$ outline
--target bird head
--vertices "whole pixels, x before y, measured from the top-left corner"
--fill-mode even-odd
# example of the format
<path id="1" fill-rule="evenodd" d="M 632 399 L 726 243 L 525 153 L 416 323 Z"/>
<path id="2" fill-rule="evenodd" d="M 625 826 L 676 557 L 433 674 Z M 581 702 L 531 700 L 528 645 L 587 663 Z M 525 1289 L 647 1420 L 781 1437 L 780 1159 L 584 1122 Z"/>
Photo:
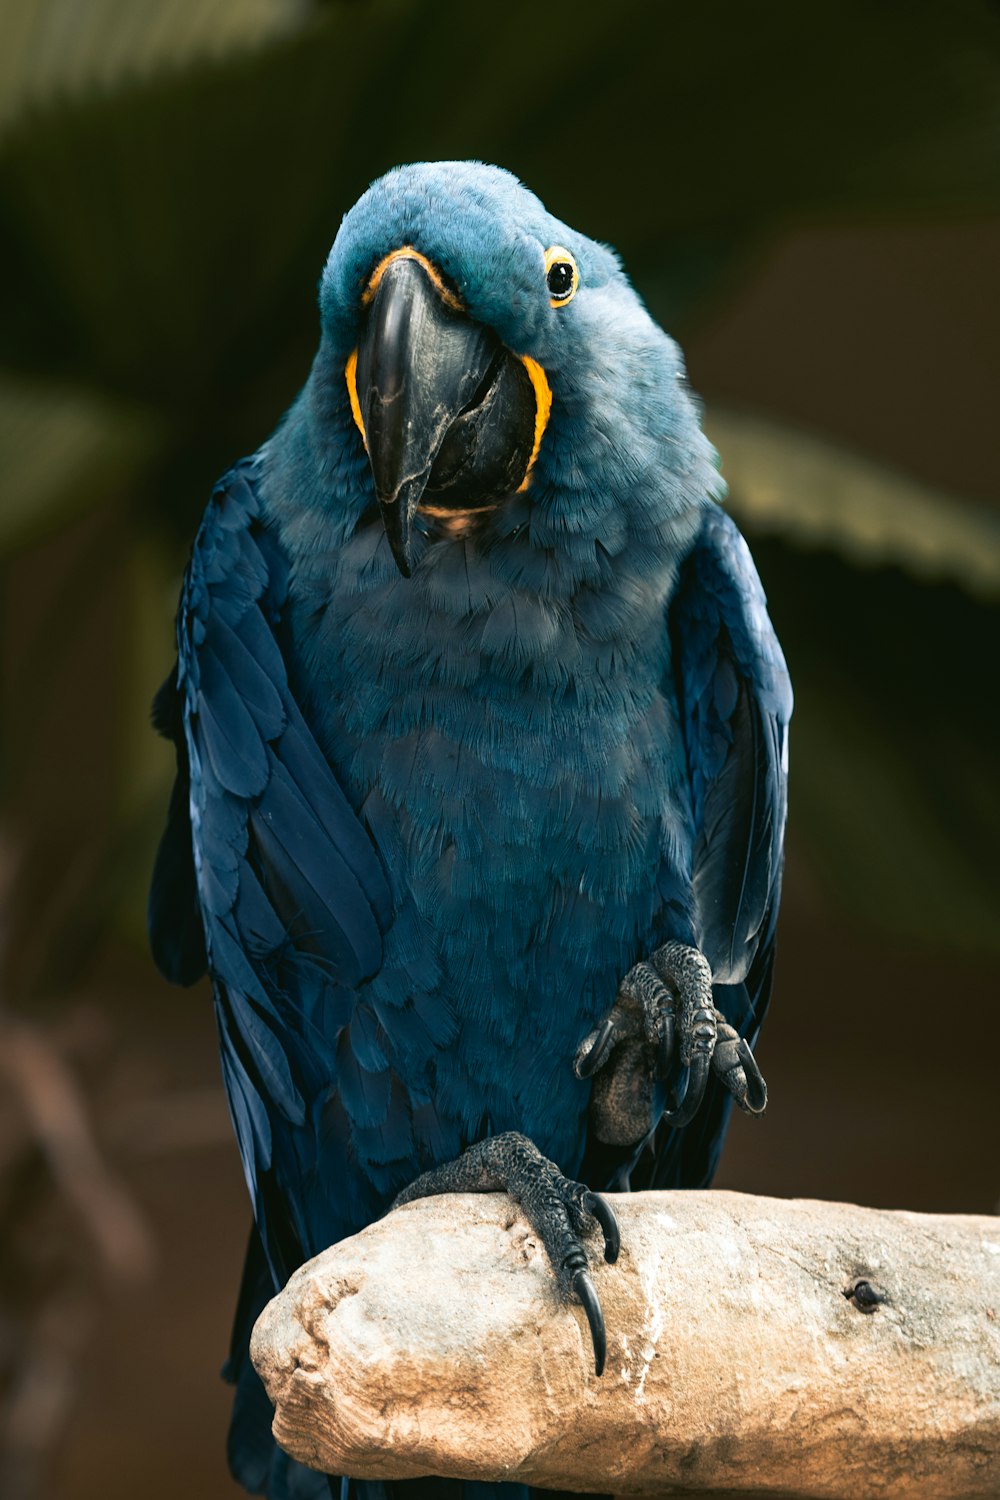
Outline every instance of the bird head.
<path id="1" fill-rule="evenodd" d="M 608 448 L 634 470 L 637 454 L 627 435 L 632 424 L 646 444 L 664 434 L 663 387 L 676 391 L 681 367 L 676 348 L 650 319 L 611 250 L 562 224 L 508 172 L 476 162 L 443 162 L 400 167 L 375 183 L 346 215 L 324 271 L 320 292 L 325 357 L 366 450 L 387 536 L 400 572 L 410 576 L 413 521 L 418 512 L 453 530 L 470 526 L 553 472 L 553 429 L 568 417 L 576 420 L 575 464 L 580 462 L 582 443 L 596 459 Z"/>

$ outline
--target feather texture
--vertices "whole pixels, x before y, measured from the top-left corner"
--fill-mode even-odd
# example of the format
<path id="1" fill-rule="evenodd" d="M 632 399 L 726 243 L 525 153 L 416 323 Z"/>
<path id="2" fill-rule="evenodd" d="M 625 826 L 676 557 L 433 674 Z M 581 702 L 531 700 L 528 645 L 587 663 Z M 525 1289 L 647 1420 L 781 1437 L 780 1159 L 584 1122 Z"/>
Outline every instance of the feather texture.
<path id="1" fill-rule="evenodd" d="M 720 510 L 710 510 L 683 572 L 671 615 L 678 665 L 681 706 L 690 773 L 696 837 L 693 876 L 699 923 L 699 942 L 720 985 L 738 985 L 745 980 L 763 935 L 769 935 L 779 896 L 787 795 L 787 733 L 793 701 L 783 656 L 767 616 L 765 599 L 746 544 L 731 520 Z"/>
<path id="2" fill-rule="evenodd" d="M 264 1173 L 273 1173 L 281 1195 L 296 1200 L 301 1169 L 317 1148 L 311 1121 L 325 1092 L 338 1085 L 337 1059 L 348 1064 L 349 1082 L 367 1120 L 385 1118 L 385 1080 L 376 1072 L 360 1073 L 350 1048 L 350 1006 L 334 1003 L 378 969 L 391 909 L 388 885 L 372 841 L 359 822 L 295 704 L 277 636 L 287 573 L 259 522 L 254 464 L 244 464 L 217 486 L 192 553 L 178 619 L 177 713 L 165 693 L 159 709 L 161 722 L 178 740 L 179 775 L 151 898 L 153 952 L 170 954 L 165 967 L 193 979 L 199 967 L 190 954 L 206 954 L 215 984 L 226 1083 L 246 1175 L 257 1206 L 261 1241 L 271 1267 L 272 1284 L 295 1268 L 277 1253 L 259 1185 Z M 199 951 L 186 924 L 178 946 L 173 909 L 177 866 L 186 854 L 196 878 L 204 927 Z M 338 1224 L 335 1208 L 330 1215 L 331 1238 Z M 366 1054 L 371 1057 L 371 1037 L 363 1032 Z"/>

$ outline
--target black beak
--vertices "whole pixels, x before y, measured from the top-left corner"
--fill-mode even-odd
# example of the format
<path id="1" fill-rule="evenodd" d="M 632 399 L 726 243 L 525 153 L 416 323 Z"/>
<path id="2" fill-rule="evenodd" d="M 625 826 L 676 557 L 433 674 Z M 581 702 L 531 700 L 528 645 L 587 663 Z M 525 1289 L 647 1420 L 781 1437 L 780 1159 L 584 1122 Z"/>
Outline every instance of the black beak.
<path id="1" fill-rule="evenodd" d="M 536 447 L 536 393 L 524 363 L 503 346 L 491 330 L 467 317 L 452 297 L 437 286 L 420 258 L 402 253 L 385 264 L 370 301 L 359 344 L 355 372 L 357 402 L 386 533 L 400 572 L 410 577 L 412 516 L 424 498 L 448 509 L 479 508 L 518 487 L 527 474 Z"/>

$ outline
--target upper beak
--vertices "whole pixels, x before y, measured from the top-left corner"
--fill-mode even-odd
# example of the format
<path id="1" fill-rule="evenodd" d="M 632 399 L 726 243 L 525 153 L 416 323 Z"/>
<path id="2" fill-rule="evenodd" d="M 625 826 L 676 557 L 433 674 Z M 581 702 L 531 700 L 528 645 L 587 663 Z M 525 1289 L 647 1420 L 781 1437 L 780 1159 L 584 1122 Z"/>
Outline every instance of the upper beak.
<path id="1" fill-rule="evenodd" d="M 408 578 L 411 568 L 411 532 L 414 513 L 426 490 L 441 497 L 445 504 L 508 492 L 524 479 L 535 451 L 535 393 L 524 363 L 506 349 L 492 331 L 468 317 L 421 257 L 403 251 L 388 259 L 374 282 L 354 365 L 348 361 L 347 378 L 367 448 L 386 533 L 400 571 Z"/>

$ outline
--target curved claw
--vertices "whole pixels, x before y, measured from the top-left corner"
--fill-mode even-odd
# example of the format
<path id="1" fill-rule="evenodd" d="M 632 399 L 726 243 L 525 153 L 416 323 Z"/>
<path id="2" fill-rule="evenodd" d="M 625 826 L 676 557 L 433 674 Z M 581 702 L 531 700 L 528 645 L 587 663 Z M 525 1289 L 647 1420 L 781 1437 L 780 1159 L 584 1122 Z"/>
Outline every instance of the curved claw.
<path id="1" fill-rule="evenodd" d="M 737 1052 L 743 1067 L 747 1083 L 747 1091 L 743 1106 L 750 1113 L 759 1114 L 764 1111 L 767 1101 L 767 1087 L 751 1049 L 745 1039 L 740 1038 L 737 1047 Z"/>
<path id="2" fill-rule="evenodd" d="M 704 1053 L 696 1053 L 687 1071 L 687 1084 L 679 1102 L 674 1108 L 665 1110 L 663 1116 L 666 1123 L 675 1128 L 688 1124 L 698 1110 L 704 1096 L 710 1069 L 710 1057 Z"/>
<path id="3" fill-rule="evenodd" d="M 660 1020 L 661 1032 L 659 1044 L 660 1061 L 662 1073 L 665 1077 L 671 1069 L 674 1059 L 675 1027 L 675 1018 L 672 1008 L 664 1008 L 660 1014 Z"/>
<path id="4" fill-rule="evenodd" d="M 613 1208 L 603 1197 L 595 1193 L 589 1193 L 586 1205 L 587 1210 L 598 1223 L 603 1231 L 605 1243 L 604 1258 L 607 1263 L 612 1264 L 616 1262 L 620 1252 L 621 1244 L 620 1228 Z"/>
<path id="5" fill-rule="evenodd" d="M 595 1372 L 598 1377 L 602 1375 L 606 1359 L 606 1332 L 602 1308 L 596 1290 L 588 1271 L 582 1268 L 573 1275 L 571 1285 L 585 1311 L 590 1329 L 595 1357 Z"/>
<path id="6" fill-rule="evenodd" d="M 590 1048 L 583 1058 L 577 1060 L 574 1066 L 575 1075 L 581 1079 L 591 1077 L 604 1064 L 610 1052 L 615 1030 L 614 1018 L 609 1017 L 604 1023 Z"/>

